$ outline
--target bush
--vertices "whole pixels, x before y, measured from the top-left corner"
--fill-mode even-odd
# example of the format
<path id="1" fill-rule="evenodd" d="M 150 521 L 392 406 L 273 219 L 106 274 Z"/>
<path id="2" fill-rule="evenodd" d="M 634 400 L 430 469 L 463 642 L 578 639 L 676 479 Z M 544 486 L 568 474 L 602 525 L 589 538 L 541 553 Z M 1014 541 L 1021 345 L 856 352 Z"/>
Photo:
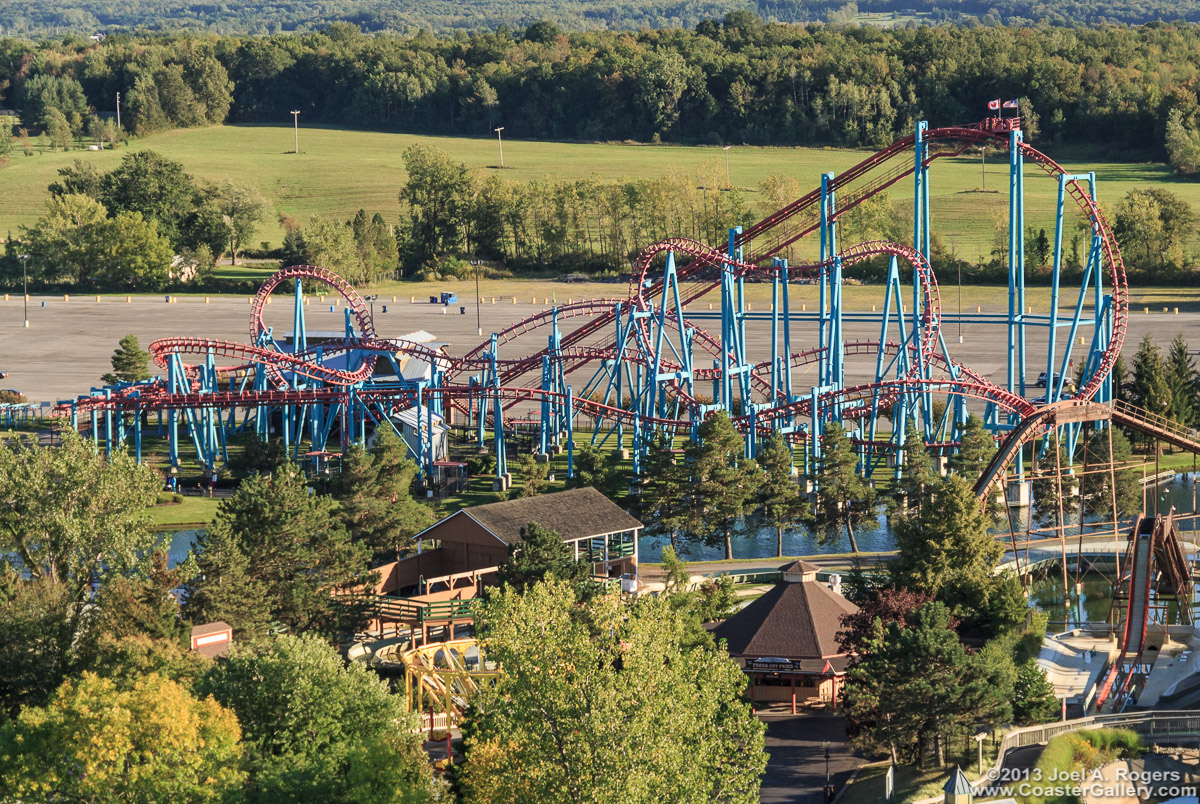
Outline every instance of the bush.
<path id="1" fill-rule="evenodd" d="M 179 504 L 183 503 L 184 499 L 183 494 L 175 493 L 171 495 L 172 502 Z"/>
<path id="2" fill-rule="evenodd" d="M 1051 739 L 1042 752 L 1036 766 L 1042 779 L 1069 778 L 1068 774 L 1092 771 L 1118 759 L 1137 757 L 1143 750 L 1138 735 L 1130 730 L 1120 729 L 1097 729 L 1060 735 Z M 1023 799 L 1029 804 L 1065 804 L 1077 800 L 1070 796 L 1044 798 L 1036 794 Z"/>

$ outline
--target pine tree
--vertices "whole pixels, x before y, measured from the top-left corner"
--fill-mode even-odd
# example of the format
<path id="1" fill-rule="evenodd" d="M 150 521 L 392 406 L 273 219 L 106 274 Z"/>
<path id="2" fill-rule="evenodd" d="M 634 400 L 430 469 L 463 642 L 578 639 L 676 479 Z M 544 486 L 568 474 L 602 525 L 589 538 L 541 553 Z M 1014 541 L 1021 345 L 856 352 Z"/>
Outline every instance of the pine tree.
<path id="1" fill-rule="evenodd" d="M 926 447 L 924 439 L 915 424 L 910 420 L 906 427 L 900 479 L 895 486 L 896 503 L 906 503 L 909 509 L 919 513 L 942 479 L 935 468 L 933 457 Z"/>
<path id="2" fill-rule="evenodd" d="M 834 540 L 843 527 L 853 552 L 858 553 L 855 529 L 875 514 L 875 491 L 857 472 L 858 460 L 851 441 L 839 422 L 826 423 L 821 440 L 821 452 L 817 472 L 817 497 L 813 520 L 820 540 L 824 545 Z"/>
<path id="3" fill-rule="evenodd" d="M 773 431 L 760 445 L 755 458 L 763 473 L 758 500 L 764 523 L 768 523 L 775 527 L 777 556 L 783 556 L 783 534 L 785 529 L 800 524 L 807 515 L 808 505 L 792 472 L 793 467 L 791 450 L 780 431 Z"/>
<path id="4" fill-rule="evenodd" d="M 195 544 L 198 574 L 185 585 L 185 600 L 183 610 L 185 617 L 194 624 L 223 621 L 233 627 L 235 639 L 252 641 L 264 635 L 271 618 L 263 587 L 250 573 L 250 561 L 234 536 L 226 529 L 207 528 L 200 533 Z"/>
<path id="5" fill-rule="evenodd" d="M 1084 448 L 1089 473 L 1083 487 L 1084 503 L 1088 512 L 1105 520 L 1110 521 L 1128 516 L 1142 508 L 1142 492 L 1139 472 L 1127 466 L 1133 459 L 1132 448 L 1128 438 L 1122 430 L 1111 426 L 1096 431 L 1087 441 Z M 1116 504 L 1115 514 L 1113 508 L 1114 493 Z M 1111 436 L 1111 454 L 1109 442 Z M 1110 462 L 1113 466 L 1109 472 Z"/>
<path id="6" fill-rule="evenodd" d="M 1158 347 L 1154 343 L 1151 337 L 1148 333 L 1143 339 L 1134 358 L 1132 375 L 1132 380 L 1129 386 L 1129 393 L 1132 402 L 1151 413 L 1163 416 L 1170 416 L 1172 411 L 1172 396 L 1171 381 L 1167 366 Z M 1146 437 L 1148 443 L 1153 441 L 1153 437 Z"/>
<path id="7" fill-rule="evenodd" d="M 501 586 L 510 586 L 518 592 L 523 593 L 533 586 L 552 578 L 570 584 L 580 599 L 590 599 L 600 587 L 591 581 L 590 563 L 584 556 L 576 560 L 572 548 L 565 543 L 560 534 L 537 523 L 531 523 L 521 530 L 521 540 L 508 546 L 508 558 L 499 568 L 497 580 Z"/>
<path id="8" fill-rule="evenodd" d="M 960 476 L 969 483 L 974 483 L 980 476 L 995 452 L 995 439 L 984 427 L 983 421 L 977 415 L 971 414 L 961 429 L 959 449 L 949 460 L 949 467 L 953 473 Z"/>
<path id="9" fill-rule="evenodd" d="M 762 480 L 762 473 L 755 461 L 744 457 L 744 439 L 726 412 L 720 411 L 707 417 L 698 427 L 698 438 L 687 447 L 687 467 L 691 480 L 690 531 L 698 535 L 709 545 L 723 544 L 725 560 L 732 559 L 732 533 L 758 493 Z"/>
<path id="10" fill-rule="evenodd" d="M 677 553 L 683 554 L 687 534 L 688 480 L 686 468 L 673 451 L 671 438 L 660 431 L 649 443 L 642 461 L 638 510 L 643 520 L 648 522 L 646 530 L 648 535 L 667 536 L 671 546 Z"/>
<path id="11" fill-rule="evenodd" d="M 1182 333 L 1178 333 L 1172 342 L 1167 357 L 1167 366 L 1171 388 L 1172 408 L 1171 417 L 1177 422 L 1187 427 L 1195 426 L 1197 418 L 1196 400 L 1197 370 L 1189 351 L 1189 347 Z"/>
<path id="12" fill-rule="evenodd" d="M 1064 516 L 1070 513 L 1069 500 L 1073 499 L 1079 487 L 1079 475 L 1069 472 L 1070 466 L 1069 458 L 1055 434 L 1051 432 L 1044 440 L 1044 455 L 1039 457 L 1037 471 L 1031 482 L 1031 488 L 1033 495 L 1033 512 L 1035 517 L 1044 524 L 1051 524 L 1057 528 L 1063 527 L 1065 523 L 1059 519 L 1060 499 Z"/>
<path id="13" fill-rule="evenodd" d="M 428 506 L 417 501 L 411 494 L 412 484 L 418 470 L 416 464 L 408 458 L 405 443 L 388 428 L 383 428 L 369 450 L 353 445 L 343 457 L 342 470 L 333 481 L 332 494 L 339 504 L 338 517 L 356 542 L 367 545 L 380 560 L 395 561 L 409 549 L 412 537 L 433 523 L 433 512 Z"/>
<path id="14" fill-rule="evenodd" d="M 1004 550 L 989 532 L 989 518 L 981 510 L 971 488 L 963 478 L 953 476 L 939 484 L 929 503 L 919 513 L 896 519 L 893 527 L 898 553 L 889 568 L 895 587 L 928 594 L 952 606 L 975 612 L 981 610 L 994 587 L 994 570 Z"/>
<path id="15" fill-rule="evenodd" d="M 119 346 L 110 359 L 113 371 L 105 374 L 101 378 L 104 383 L 109 385 L 122 382 L 131 383 L 151 378 L 148 365 L 150 357 L 149 352 L 141 349 L 137 336 L 133 334 L 128 334 L 119 340 Z"/>
<path id="16" fill-rule="evenodd" d="M 231 497 L 221 502 L 213 523 L 205 530 L 203 552 L 208 553 L 208 542 L 220 543 L 227 565 L 239 564 L 235 546 L 247 560 L 244 574 L 261 586 L 271 618 L 294 630 L 309 630 L 334 637 L 361 630 L 367 622 L 366 602 L 339 593 L 362 588 L 375 580 L 368 570 L 369 551 L 352 540 L 337 516 L 337 503 L 329 497 L 312 493 L 302 477 L 289 470 L 279 470 L 269 478 L 254 474 L 242 482 Z M 224 574 L 214 572 L 193 583 L 199 591 L 221 582 Z"/>

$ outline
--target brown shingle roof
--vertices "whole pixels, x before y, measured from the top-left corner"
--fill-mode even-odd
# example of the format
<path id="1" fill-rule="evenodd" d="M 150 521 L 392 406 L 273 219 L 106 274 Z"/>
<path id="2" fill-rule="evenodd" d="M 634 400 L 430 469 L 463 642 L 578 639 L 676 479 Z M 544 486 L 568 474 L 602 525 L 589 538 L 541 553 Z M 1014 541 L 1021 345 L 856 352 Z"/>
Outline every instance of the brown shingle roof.
<path id="1" fill-rule="evenodd" d="M 463 511 L 506 544 L 511 544 L 520 540 L 520 530 L 532 523 L 537 523 L 560 534 L 565 542 L 642 528 L 642 523 L 627 513 L 592 486 L 566 491 L 476 506 Z"/>
<path id="2" fill-rule="evenodd" d="M 814 564 L 800 560 L 797 560 L 781 568 L 781 571 L 787 573 L 815 573 L 820 571 L 820 567 Z"/>
<path id="3" fill-rule="evenodd" d="M 749 658 L 776 657 L 791 659 L 819 659 L 837 656 L 842 653 L 837 644 L 836 635 L 842 629 L 841 616 L 858 611 L 858 607 L 819 582 L 781 582 L 718 626 L 712 632 L 715 640 L 725 639 L 730 654 Z"/>

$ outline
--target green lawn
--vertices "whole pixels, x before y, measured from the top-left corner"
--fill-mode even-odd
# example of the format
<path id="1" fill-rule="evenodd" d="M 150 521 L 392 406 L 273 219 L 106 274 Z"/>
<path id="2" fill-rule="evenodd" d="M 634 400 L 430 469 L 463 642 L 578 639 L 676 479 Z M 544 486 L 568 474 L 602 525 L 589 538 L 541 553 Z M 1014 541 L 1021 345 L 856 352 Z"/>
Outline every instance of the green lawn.
<path id="1" fill-rule="evenodd" d="M 155 529 L 164 530 L 177 530 L 189 527 L 202 527 L 207 525 L 215 515 L 220 500 L 196 496 L 184 496 L 182 503 L 157 505 L 153 506 L 149 512 Z"/>
<path id="2" fill-rule="evenodd" d="M 436 145 L 473 167 L 497 172 L 498 158 L 495 139 L 438 137 L 306 127 L 300 131 L 301 154 L 292 153 L 292 128 L 287 126 L 222 126 L 166 132 L 131 142 L 129 149 L 151 148 L 183 163 L 194 176 L 215 181 L 229 177 L 255 184 L 278 210 L 302 219 L 314 213 L 349 218 L 359 208 L 380 212 L 393 221 L 401 210 L 396 195 L 405 178 L 401 154 L 408 145 L 419 141 Z M 522 182 L 543 178 L 574 179 L 595 176 L 605 180 L 663 176 L 679 170 L 693 171 L 702 163 L 724 157 L 719 147 L 622 144 L 583 144 L 506 140 L 504 178 Z M 995 216 L 1007 211 L 1007 160 L 997 152 L 989 157 L 986 168 L 986 193 L 980 191 L 985 177 L 978 157 L 939 160 L 932 169 L 931 192 L 933 227 L 946 245 L 970 260 L 990 250 Z M 805 190 L 818 185 L 821 172 L 843 170 L 863 159 L 869 152 L 838 149 L 735 146 L 729 153 L 730 178 L 760 211 L 764 202 L 757 185 L 774 172 L 794 176 Z M 77 159 L 88 159 L 103 171 L 114 167 L 126 151 L 35 152 L 28 158 L 18 151 L 0 172 L 6 191 L 0 195 L 0 232 L 35 222 L 57 170 Z M 1200 209 L 1200 184 L 1176 180 L 1164 164 L 1092 163 L 1080 154 L 1067 155 L 1045 146 L 1070 171 L 1096 170 L 1102 199 L 1114 200 L 1136 186 L 1168 186 Z M 1053 233 L 1056 184 L 1034 167 L 1027 168 L 1026 222 Z M 280 243 L 283 233 L 272 216 L 254 239 Z M 905 180 L 892 187 L 893 198 L 911 208 L 912 184 Z"/>

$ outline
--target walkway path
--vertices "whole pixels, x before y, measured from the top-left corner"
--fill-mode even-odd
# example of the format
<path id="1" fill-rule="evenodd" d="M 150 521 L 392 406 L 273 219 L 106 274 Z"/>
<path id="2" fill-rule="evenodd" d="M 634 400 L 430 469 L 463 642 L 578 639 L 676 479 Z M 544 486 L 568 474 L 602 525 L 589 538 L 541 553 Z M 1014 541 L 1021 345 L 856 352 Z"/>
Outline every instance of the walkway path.
<path id="1" fill-rule="evenodd" d="M 847 742 L 845 720 L 837 715 L 806 713 L 795 715 L 780 715 L 766 714 L 761 717 L 767 724 L 766 749 L 770 755 L 761 788 L 760 801 L 764 804 L 822 804 L 825 779 L 824 741 L 830 741 L 830 774 L 836 791 L 841 789 L 864 760 L 854 754 Z"/>

